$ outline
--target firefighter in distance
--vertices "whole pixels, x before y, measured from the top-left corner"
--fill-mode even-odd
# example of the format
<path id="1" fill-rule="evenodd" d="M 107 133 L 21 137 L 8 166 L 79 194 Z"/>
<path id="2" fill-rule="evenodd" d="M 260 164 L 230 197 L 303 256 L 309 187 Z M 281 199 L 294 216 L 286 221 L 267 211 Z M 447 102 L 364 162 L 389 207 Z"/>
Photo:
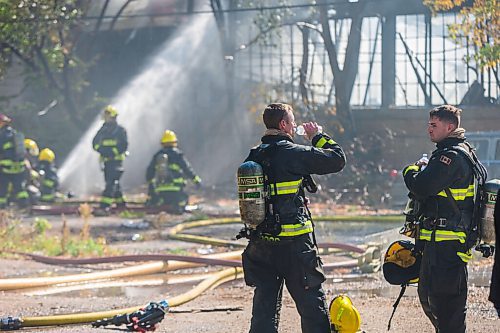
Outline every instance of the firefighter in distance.
<path id="1" fill-rule="evenodd" d="M 155 153 L 148 166 L 146 173 L 146 179 L 148 183 L 149 198 L 147 204 L 153 206 L 165 205 L 170 212 L 175 213 L 183 213 L 188 202 L 188 196 L 184 190 L 184 188 L 190 179 L 198 188 L 201 184 L 201 178 L 195 174 L 190 164 L 184 156 L 183 152 L 178 147 L 178 142 L 176 134 L 170 130 L 166 130 L 163 134 L 161 140 L 161 149 Z"/>

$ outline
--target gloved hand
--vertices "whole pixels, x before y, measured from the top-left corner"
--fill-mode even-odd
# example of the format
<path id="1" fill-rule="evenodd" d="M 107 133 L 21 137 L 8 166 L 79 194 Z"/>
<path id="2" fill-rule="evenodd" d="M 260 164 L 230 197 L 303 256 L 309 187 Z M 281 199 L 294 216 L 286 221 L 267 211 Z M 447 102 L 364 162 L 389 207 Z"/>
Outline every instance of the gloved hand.
<path id="1" fill-rule="evenodd" d="M 201 185 L 202 181 L 200 177 L 199 176 L 195 176 L 193 179 L 193 183 L 194 183 L 197 189 L 201 188 Z"/>
<path id="2" fill-rule="evenodd" d="M 413 171 L 418 172 L 420 169 L 420 167 L 414 164 L 412 164 L 407 166 L 402 170 L 403 177 L 404 176 L 410 171 Z"/>

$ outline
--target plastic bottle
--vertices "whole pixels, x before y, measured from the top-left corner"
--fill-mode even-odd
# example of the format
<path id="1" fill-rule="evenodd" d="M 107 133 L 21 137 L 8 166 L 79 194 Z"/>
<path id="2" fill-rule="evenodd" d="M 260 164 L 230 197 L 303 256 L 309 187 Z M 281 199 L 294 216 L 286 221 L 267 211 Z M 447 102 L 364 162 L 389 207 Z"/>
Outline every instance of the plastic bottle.
<path id="1" fill-rule="evenodd" d="M 426 167 L 429 161 L 428 156 L 428 154 L 424 153 L 417 163 L 421 166 L 420 169 L 420 171 L 423 171 Z"/>
<path id="2" fill-rule="evenodd" d="M 303 126 L 304 125 L 300 125 L 296 127 L 295 132 L 297 135 L 304 136 L 306 135 L 306 132 Z M 318 126 L 318 131 L 321 132 L 322 132 L 322 126 Z"/>

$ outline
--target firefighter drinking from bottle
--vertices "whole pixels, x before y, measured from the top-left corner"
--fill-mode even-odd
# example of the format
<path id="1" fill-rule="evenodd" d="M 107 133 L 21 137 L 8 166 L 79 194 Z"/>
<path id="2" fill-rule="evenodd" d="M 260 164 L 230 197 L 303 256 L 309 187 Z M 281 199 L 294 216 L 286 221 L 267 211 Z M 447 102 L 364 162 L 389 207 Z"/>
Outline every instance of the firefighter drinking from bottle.
<path id="1" fill-rule="evenodd" d="M 320 130 L 318 124 L 313 122 L 305 123 L 303 127 L 311 145 L 297 145 L 293 138 L 296 131 L 296 126 L 292 108 L 289 104 L 274 103 L 267 106 L 263 114 L 263 121 L 267 129 L 261 140 L 262 144 L 252 149 L 245 161 L 238 169 L 238 188 L 242 221 L 246 224 L 239 236 L 248 238 L 249 242 L 242 256 L 246 284 L 255 288 L 254 292 L 252 316 L 250 327 L 250 333 L 278 333 L 279 317 L 284 284 L 295 302 L 301 317 L 302 333 L 330 333 L 331 329 L 325 295 L 322 285 L 325 279 L 315 240 L 311 214 L 308 209 L 305 191 L 315 192 L 317 188 L 311 178 L 311 174 L 327 174 L 339 172 L 345 166 L 345 156 L 341 146 Z M 337 308 L 340 298 L 332 309 Z"/>

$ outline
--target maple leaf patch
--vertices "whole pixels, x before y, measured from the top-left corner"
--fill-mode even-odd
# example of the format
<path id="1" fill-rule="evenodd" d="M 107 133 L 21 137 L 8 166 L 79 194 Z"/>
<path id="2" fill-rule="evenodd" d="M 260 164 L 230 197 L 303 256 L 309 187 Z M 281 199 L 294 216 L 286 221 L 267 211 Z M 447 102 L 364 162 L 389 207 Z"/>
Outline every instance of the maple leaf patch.
<path id="1" fill-rule="evenodd" d="M 445 164 L 446 165 L 450 165 L 450 164 L 452 160 L 452 159 L 444 155 L 440 156 L 440 157 L 439 161 Z"/>

